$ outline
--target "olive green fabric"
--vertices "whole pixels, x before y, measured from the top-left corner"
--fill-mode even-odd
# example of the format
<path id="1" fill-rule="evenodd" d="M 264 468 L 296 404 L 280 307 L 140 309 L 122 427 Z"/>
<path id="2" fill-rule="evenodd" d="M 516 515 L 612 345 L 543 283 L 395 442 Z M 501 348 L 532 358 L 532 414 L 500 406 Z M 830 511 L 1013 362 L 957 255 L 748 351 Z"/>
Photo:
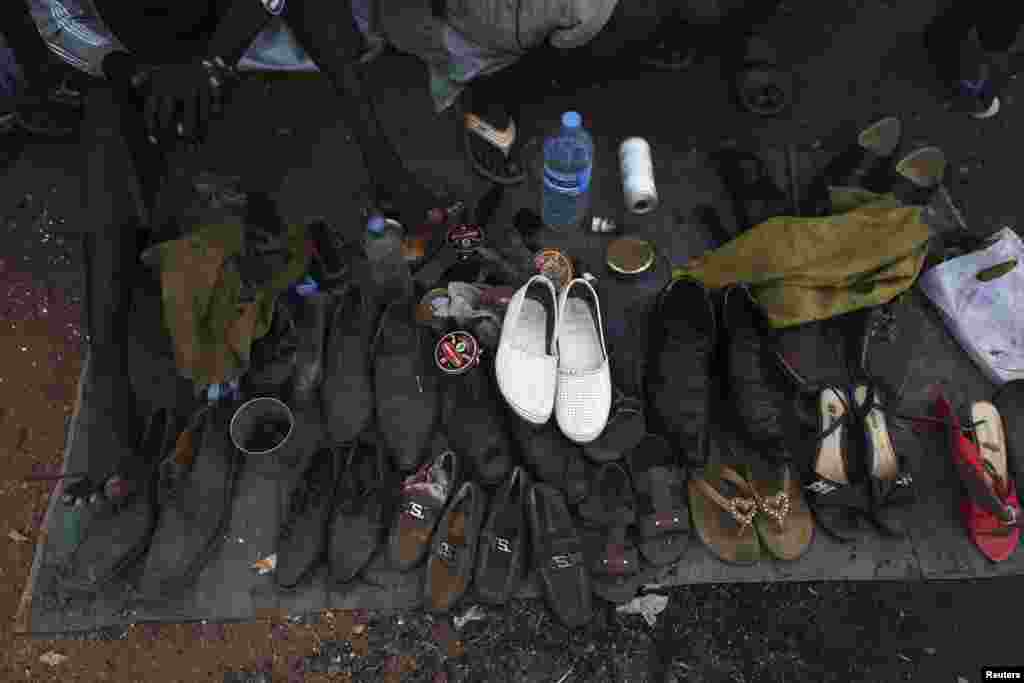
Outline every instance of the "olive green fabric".
<path id="1" fill-rule="evenodd" d="M 674 278 L 687 277 L 700 281 L 707 289 L 721 289 L 738 284 L 749 285 L 761 308 L 773 327 L 780 328 L 831 318 L 851 311 L 886 303 L 911 287 L 923 268 L 931 235 L 930 229 L 922 219 L 922 208 L 905 206 L 892 195 L 879 195 L 857 188 L 835 188 L 832 192 L 833 215 L 822 217 L 777 217 L 761 223 L 720 248 L 691 261 L 673 272 Z"/>
<path id="2" fill-rule="evenodd" d="M 308 261 L 305 225 L 289 226 L 286 237 L 288 256 L 287 265 L 254 293 L 250 301 L 242 302 L 242 279 L 230 260 L 243 252 L 245 228 L 241 221 L 229 218 L 220 223 L 201 226 L 183 238 L 158 244 L 143 257 L 147 262 L 160 267 L 164 321 L 173 341 L 179 373 L 199 386 L 229 382 L 240 378 L 248 368 L 252 343 L 270 330 L 276 297 L 305 274 Z"/>

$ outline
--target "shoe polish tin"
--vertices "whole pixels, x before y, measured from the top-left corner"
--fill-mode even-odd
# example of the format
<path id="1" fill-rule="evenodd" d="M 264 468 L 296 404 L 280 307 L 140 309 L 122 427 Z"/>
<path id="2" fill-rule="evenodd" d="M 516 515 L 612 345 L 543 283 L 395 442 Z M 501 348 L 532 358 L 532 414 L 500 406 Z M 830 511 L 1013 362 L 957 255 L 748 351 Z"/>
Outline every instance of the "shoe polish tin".
<path id="1" fill-rule="evenodd" d="M 606 262 L 610 270 L 621 276 L 630 276 L 642 274 L 650 270 L 654 264 L 656 255 L 653 245 L 645 240 L 627 237 L 618 239 L 609 244 L 606 255 Z"/>
<path id="2" fill-rule="evenodd" d="M 566 254 L 556 249 L 543 249 L 534 256 L 534 266 L 538 273 L 547 277 L 554 283 L 557 292 L 575 277 L 572 262 Z"/>
<path id="3" fill-rule="evenodd" d="M 438 367 L 444 374 L 453 376 L 465 374 L 479 364 L 481 355 L 481 348 L 476 338 L 470 332 L 460 330 L 446 334 L 440 339 L 435 348 L 435 361 Z"/>
<path id="4" fill-rule="evenodd" d="M 481 246 L 484 240 L 484 234 L 481 227 L 469 224 L 460 224 L 449 229 L 447 233 L 447 240 L 449 245 L 461 256 L 467 256 Z"/>

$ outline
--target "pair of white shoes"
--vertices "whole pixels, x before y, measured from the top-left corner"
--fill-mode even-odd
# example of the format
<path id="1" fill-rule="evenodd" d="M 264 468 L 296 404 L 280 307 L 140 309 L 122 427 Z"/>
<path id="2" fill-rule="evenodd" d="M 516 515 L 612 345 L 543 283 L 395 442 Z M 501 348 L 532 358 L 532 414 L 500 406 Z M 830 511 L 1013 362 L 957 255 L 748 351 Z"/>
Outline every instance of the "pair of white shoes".
<path id="1" fill-rule="evenodd" d="M 572 441 L 583 444 L 597 440 L 607 424 L 612 402 L 612 386 L 598 295 L 587 278 L 572 279 L 559 294 L 551 280 L 542 275 L 535 275 L 517 291 L 508 305 L 496 358 L 496 375 L 499 388 L 506 401 L 521 418 L 536 425 L 544 425 L 554 412 L 561 432 Z"/>

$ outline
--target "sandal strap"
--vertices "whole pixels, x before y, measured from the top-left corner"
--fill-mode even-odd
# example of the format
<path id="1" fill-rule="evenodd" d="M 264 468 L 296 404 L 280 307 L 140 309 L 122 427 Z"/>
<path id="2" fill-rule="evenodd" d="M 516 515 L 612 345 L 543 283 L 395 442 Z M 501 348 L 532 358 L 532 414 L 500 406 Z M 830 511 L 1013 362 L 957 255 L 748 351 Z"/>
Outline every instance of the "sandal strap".
<path id="1" fill-rule="evenodd" d="M 875 481 L 876 499 L 880 501 L 878 507 L 883 508 L 908 506 L 916 502 L 916 497 L 914 479 L 910 473 L 901 470 L 895 480 L 889 481 Z"/>
<path id="2" fill-rule="evenodd" d="M 643 536 L 650 536 L 677 530 L 682 527 L 687 518 L 685 514 L 681 514 L 681 507 L 678 503 L 685 500 L 683 492 L 684 478 L 677 467 L 653 467 L 644 474 L 654 513 L 644 517 L 641 523 Z"/>
<path id="3" fill-rule="evenodd" d="M 808 502 L 819 508 L 832 507 L 845 508 L 865 512 L 869 509 L 870 503 L 864 491 L 859 487 L 849 484 L 842 484 L 822 477 L 812 472 L 803 488 L 807 495 Z"/>
<path id="4" fill-rule="evenodd" d="M 755 487 L 751 487 L 759 512 L 774 520 L 779 526 L 780 530 L 784 529 L 784 522 L 791 509 L 792 502 L 788 493 L 791 481 L 790 467 L 784 467 L 782 491 L 766 496 L 762 496 Z"/>
<path id="5" fill-rule="evenodd" d="M 724 511 L 730 514 L 739 526 L 738 533 L 742 534 L 744 530 L 751 526 L 757 513 L 757 503 L 752 494 L 747 497 L 738 496 L 731 498 L 727 498 L 713 487 L 705 478 L 701 477 L 696 480 L 699 490 Z M 722 467 L 722 477 L 734 483 L 738 480 L 741 491 L 750 493 L 749 485 L 737 474 L 729 468 Z"/>
<path id="6" fill-rule="evenodd" d="M 689 525 L 688 510 L 681 508 L 673 508 L 667 511 L 657 512 L 639 519 L 639 529 L 641 537 L 648 539 L 664 535 L 689 531 Z"/>

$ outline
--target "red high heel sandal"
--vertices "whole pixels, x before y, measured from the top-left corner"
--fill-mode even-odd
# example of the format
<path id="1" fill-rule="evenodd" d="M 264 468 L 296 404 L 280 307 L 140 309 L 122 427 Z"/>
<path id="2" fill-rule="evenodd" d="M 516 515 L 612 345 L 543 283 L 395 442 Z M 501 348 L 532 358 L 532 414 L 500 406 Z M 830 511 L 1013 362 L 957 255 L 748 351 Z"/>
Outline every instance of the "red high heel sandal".
<path id="1" fill-rule="evenodd" d="M 1002 420 L 996 408 L 989 402 L 975 402 L 970 407 L 971 424 L 964 428 L 947 399 L 941 395 L 936 398 L 935 416 L 947 423 L 951 454 L 967 493 L 961 503 L 961 513 L 970 538 L 984 555 L 993 562 L 1005 561 L 1016 549 L 1020 538 L 1021 508 L 1014 483 L 1008 476 L 1006 442 Z"/>

